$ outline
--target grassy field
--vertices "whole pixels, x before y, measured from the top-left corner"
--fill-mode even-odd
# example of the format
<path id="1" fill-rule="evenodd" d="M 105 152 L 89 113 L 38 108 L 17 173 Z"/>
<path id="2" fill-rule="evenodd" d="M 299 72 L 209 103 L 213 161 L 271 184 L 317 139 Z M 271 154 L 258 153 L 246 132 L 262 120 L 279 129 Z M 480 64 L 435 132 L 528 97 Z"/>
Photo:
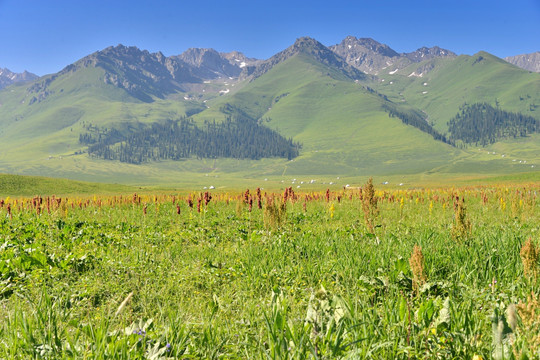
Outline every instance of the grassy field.
<path id="1" fill-rule="evenodd" d="M 60 196 L 69 195 L 74 195 L 93 194 L 97 193 L 104 194 L 112 193 L 116 194 L 121 193 L 135 192 L 135 188 L 123 185 L 82 182 L 65 179 L 60 179 L 32 176 L 27 176 L 0 174 L 0 197 L 13 196 L 60 195 Z"/>
<path id="2" fill-rule="evenodd" d="M 13 359 L 106 359 L 298 359 L 417 358 L 442 359 L 537 358 L 540 354 L 539 233 L 540 216 L 539 181 L 531 175 L 518 184 L 505 177 L 506 185 L 413 189 L 365 185 L 359 188 L 302 192 L 292 188 L 285 191 L 201 192 L 48 197 L 0 197 L 0 232 L 3 244 L 0 254 L 0 358 Z"/>

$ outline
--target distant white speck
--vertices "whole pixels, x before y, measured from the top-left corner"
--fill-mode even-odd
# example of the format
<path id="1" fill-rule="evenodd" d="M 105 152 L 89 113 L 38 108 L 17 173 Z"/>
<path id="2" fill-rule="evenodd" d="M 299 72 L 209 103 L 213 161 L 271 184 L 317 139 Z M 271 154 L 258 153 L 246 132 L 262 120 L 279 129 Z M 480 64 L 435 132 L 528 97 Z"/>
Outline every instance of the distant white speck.
<path id="1" fill-rule="evenodd" d="M 215 187 L 214 186 L 210 186 L 209 189 L 215 189 Z"/>
<path id="2" fill-rule="evenodd" d="M 422 94 L 427 94 L 428 92 L 427 91 L 423 91 Z"/>
<path id="3" fill-rule="evenodd" d="M 423 86 L 427 86 L 428 84 L 429 83 L 425 82 L 424 81 Z"/>
<path id="4" fill-rule="evenodd" d="M 353 47 L 350 45 L 348 45 L 348 48 L 351 49 Z"/>
<path id="5" fill-rule="evenodd" d="M 246 65 L 246 63 L 244 62 L 240 62 L 242 63 L 238 66 L 241 68 L 245 67 Z"/>
<path id="6" fill-rule="evenodd" d="M 395 69 L 395 70 L 389 72 L 389 74 L 393 74 L 392 75 L 396 73 L 398 70 L 399 69 Z"/>

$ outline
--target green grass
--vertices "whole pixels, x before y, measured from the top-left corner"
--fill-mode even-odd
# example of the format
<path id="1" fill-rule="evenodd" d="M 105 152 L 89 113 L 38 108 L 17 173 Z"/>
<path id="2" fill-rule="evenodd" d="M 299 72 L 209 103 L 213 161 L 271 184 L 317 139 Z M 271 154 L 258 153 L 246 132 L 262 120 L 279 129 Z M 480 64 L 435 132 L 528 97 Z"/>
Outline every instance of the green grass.
<path id="1" fill-rule="evenodd" d="M 34 176 L 28 176 L 0 174 L 0 197 L 13 196 L 40 196 L 54 195 L 58 196 L 78 194 L 82 195 L 87 194 L 94 194 L 98 193 L 102 194 L 113 193 L 128 193 L 136 191 L 135 188 L 123 185 L 104 184 L 75 181 L 66 179 L 50 178 Z"/>
<path id="2" fill-rule="evenodd" d="M 377 188 L 378 210 L 374 235 L 367 230 L 358 190 L 331 192 L 328 203 L 323 192 L 296 194 L 297 200 L 286 202 L 286 213 L 281 226 L 268 210 L 258 209 L 255 192 L 252 212 L 244 202 L 244 194 L 213 192 L 211 201 L 198 212 L 199 191 L 191 194 L 195 207 L 187 206 L 187 196 L 150 194 L 137 198 L 126 196 L 69 197 L 47 208 L 47 198 L 37 210 L 31 199 L 10 199 L 11 218 L 5 202 L 0 209 L 0 233 L 3 239 L 0 266 L 0 357 L 5 359 L 80 358 L 90 359 L 177 358 L 231 359 L 235 358 L 295 359 L 412 358 L 496 358 L 499 351 L 530 352 L 540 317 L 529 328 L 520 319 L 511 333 L 513 344 L 499 342 L 498 321 L 511 324 L 509 315 L 499 318 L 511 304 L 525 303 L 532 292 L 539 297 L 537 283 L 525 276 L 519 250 L 529 237 L 538 246 L 540 204 L 537 184 L 530 185 L 414 190 Z M 457 195 L 466 199 L 465 219 L 472 224 L 471 232 L 459 241 L 452 238 L 452 228 L 456 227 L 452 199 Z M 409 262 L 414 245 L 421 246 L 425 284 L 416 291 L 412 285 L 414 275 Z M 270 209 L 269 200 L 281 204 L 282 193 L 263 195 L 262 206 Z M 497 316 L 494 333 L 492 317 Z"/>

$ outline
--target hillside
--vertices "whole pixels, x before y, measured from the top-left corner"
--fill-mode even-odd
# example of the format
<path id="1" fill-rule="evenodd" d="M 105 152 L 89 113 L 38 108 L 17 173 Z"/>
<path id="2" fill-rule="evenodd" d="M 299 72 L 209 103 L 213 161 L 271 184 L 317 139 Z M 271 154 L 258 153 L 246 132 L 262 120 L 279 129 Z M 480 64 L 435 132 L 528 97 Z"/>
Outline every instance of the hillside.
<path id="1" fill-rule="evenodd" d="M 391 70 L 380 76 L 377 88 L 380 92 L 387 94 L 393 101 L 406 103 L 425 112 L 429 119 L 440 132 L 447 132 L 447 123 L 459 110 L 460 106 L 466 103 L 481 103 L 485 102 L 509 111 L 517 112 L 540 119 L 540 74 L 533 74 L 509 64 L 503 60 L 485 52 L 480 52 L 472 56 L 462 55 L 454 59 L 433 59 L 418 64 L 414 64 L 395 72 Z"/>
<path id="2" fill-rule="evenodd" d="M 460 152 L 411 126 L 405 125 L 397 118 L 390 118 L 382 106 L 388 102 L 376 94 L 371 92 L 360 82 L 355 82 L 347 72 L 320 62 L 311 51 L 302 51 L 301 42 L 286 51 L 292 55 L 272 65 L 269 70 L 229 98 L 222 98 L 209 109 L 194 116 L 200 120 L 224 117 L 219 110 L 222 104 L 228 103 L 266 122 L 271 128 L 278 129 L 280 133 L 302 143 L 303 149 L 300 157 L 286 165 L 286 174 L 305 174 L 375 172 L 412 172 L 425 171 L 444 164 Z"/>
<path id="3" fill-rule="evenodd" d="M 386 67 L 376 76 L 364 73 L 315 39 L 304 37 L 267 60 L 249 59 L 239 52 L 221 53 L 211 49 L 190 49 L 180 55 L 167 57 L 162 54 L 119 45 L 89 55 L 60 71 L 25 84 L 14 84 L 0 91 L 0 169 L 4 173 L 44 175 L 82 180 L 136 184 L 200 184 L 230 186 L 267 178 L 273 182 L 293 177 L 307 176 L 334 183 L 337 177 L 352 179 L 369 175 L 394 176 L 432 176 L 439 174 L 495 175 L 531 171 L 540 157 L 540 134 L 517 138 L 506 138 L 492 143 L 484 150 L 456 148 L 445 142 L 449 122 L 465 103 L 483 103 L 538 119 L 540 99 L 539 75 L 522 70 L 487 53 L 455 57 L 448 51 L 437 47 L 396 55 L 403 60 L 403 68 Z M 117 155 L 111 156 L 106 147 L 89 157 L 89 147 L 107 134 L 120 134 L 107 140 Z M 182 119 L 191 123 L 189 132 L 179 132 L 169 125 Z M 376 43 L 372 50 L 393 55 L 389 47 Z M 490 152 L 508 153 L 506 158 L 493 157 Z M 179 147 L 173 143 L 187 136 L 191 137 Z M 286 150 L 274 147 L 278 142 L 293 148 Z M 250 151 L 239 150 L 249 143 Z"/>

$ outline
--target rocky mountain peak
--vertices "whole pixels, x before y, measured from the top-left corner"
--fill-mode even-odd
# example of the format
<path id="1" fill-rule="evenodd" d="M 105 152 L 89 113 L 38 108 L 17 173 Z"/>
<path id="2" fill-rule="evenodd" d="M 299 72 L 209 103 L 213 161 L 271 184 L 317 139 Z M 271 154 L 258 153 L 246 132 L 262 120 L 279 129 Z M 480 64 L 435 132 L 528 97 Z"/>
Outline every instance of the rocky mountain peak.
<path id="1" fill-rule="evenodd" d="M 38 78 L 38 76 L 25 70 L 23 73 L 17 73 L 13 72 L 6 68 L 0 68 L 0 89 L 1 89 L 14 83 L 29 82 L 34 80 Z"/>
<path id="2" fill-rule="evenodd" d="M 321 63 L 339 70 L 347 76 L 353 79 L 358 79 L 364 77 L 365 74 L 346 63 L 344 59 L 316 40 L 310 37 L 301 37 L 296 40 L 294 44 L 263 62 L 259 65 L 245 68 L 243 72 L 243 76 L 251 75 L 255 77 L 261 76 L 274 66 L 298 54 L 304 54 L 314 58 Z"/>
<path id="3" fill-rule="evenodd" d="M 430 48 L 422 47 L 413 52 L 409 53 L 402 54 L 411 60 L 411 61 L 415 62 L 419 62 L 439 57 L 455 57 L 458 55 L 453 52 L 436 46 Z"/>
<path id="4" fill-rule="evenodd" d="M 357 53 L 366 52 L 373 52 L 384 56 L 391 57 L 399 56 L 399 54 L 387 45 L 380 43 L 371 38 L 357 38 L 353 36 L 348 36 L 339 44 L 342 47 Z"/>
<path id="5" fill-rule="evenodd" d="M 237 51 L 231 51 L 233 52 L 225 53 L 219 53 L 225 58 L 232 64 L 238 65 L 241 69 L 247 66 L 254 66 L 259 64 L 264 61 L 263 60 L 252 58 L 250 58 L 246 56 L 242 53 Z"/>
<path id="6" fill-rule="evenodd" d="M 326 47 L 315 39 L 305 36 L 307 37 L 303 37 L 297 38 L 293 45 L 289 48 L 294 49 L 300 51 L 308 49 L 318 48 L 319 49 L 326 49 Z"/>
<path id="7" fill-rule="evenodd" d="M 510 63 L 517 66 L 529 71 L 538 72 L 540 73 L 540 51 L 532 53 L 506 57 L 503 59 Z"/>
<path id="8" fill-rule="evenodd" d="M 200 67 L 204 62 L 213 61 L 217 60 L 222 58 L 218 52 L 213 49 L 209 48 L 190 48 L 178 56 L 178 57 L 187 63 L 197 67 Z"/>
<path id="9" fill-rule="evenodd" d="M 147 50 L 142 50 L 134 46 L 125 46 L 120 44 L 116 46 L 111 46 L 99 51 L 95 52 L 64 68 L 59 74 L 74 72 L 80 69 L 90 67 L 98 67 L 105 70 L 103 82 L 125 89 L 133 96 L 143 101 L 152 101 L 152 95 L 162 98 L 168 94 L 179 90 L 181 82 L 199 83 L 203 81 L 197 76 L 195 68 L 180 59 L 173 57 L 166 57 L 162 52 L 152 53 Z"/>
<path id="10" fill-rule="evenodd" d="M 227 58 L 215 50 L 210 48 L 190 48 L 183 53 L 177 56 L 177 58 L 197 68 L 199 76 L 211 79 L 223 76 L 230 77 L 237 77 L 241 71 L 240 64 L 231 63 Z"/>

